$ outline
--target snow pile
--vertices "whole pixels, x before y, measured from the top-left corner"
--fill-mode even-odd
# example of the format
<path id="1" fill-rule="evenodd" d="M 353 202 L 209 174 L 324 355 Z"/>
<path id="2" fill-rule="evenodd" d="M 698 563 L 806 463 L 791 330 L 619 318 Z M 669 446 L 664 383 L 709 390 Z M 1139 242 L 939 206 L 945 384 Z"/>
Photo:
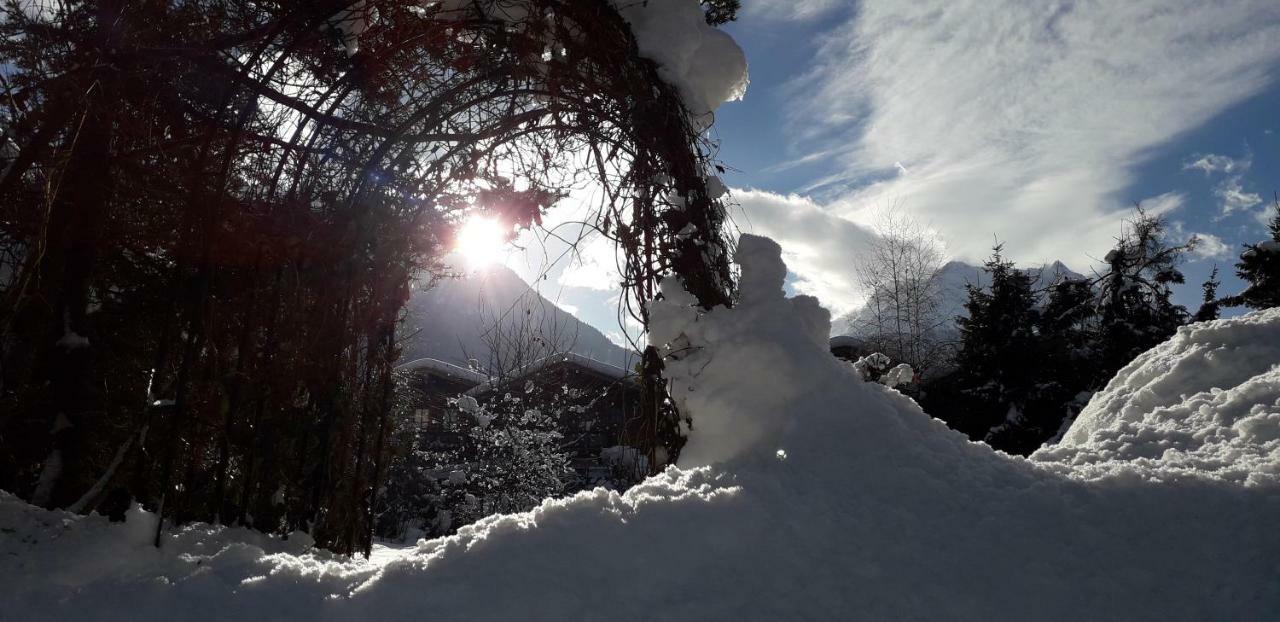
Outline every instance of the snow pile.
<path id="1" fill-rule="evenodd" d="M 1059 444 L 1039 450 L 1032 459 L 1070 466 L 1072 473 L 1084 477 L 1104 477 L 1122 469 L 1150 479 L 1173 480 L 1190 476 L 1216 478 L 1244 485 L 1280 485 L 1280 309 L 1268 309 L 1239 317 L 1181 327 L 1173 338 L 1138 357 L 1119 372 L 1104 390 L 1093 396 Z"/>
<path id="2" fill-rule="evenodd" d="M 379 549 L 370 561 L 337 559 L 322 552 L 290 551 L 250 533 L 204 526 L 179 531 L 158 552 L 135 539 L 147 517 L 135 512 L 139 528 L 34 509 L 0 496 L 0 613 L 16 620 L 291 619 L 598 619 L 1135 620 L 1267 619 L 1280 609 L 1280 488 L 1269 478 L 1167 477 L 1155 482 L 1135 476 L 1122 457 L 1093 466 L 1089 478 L 1075 477 L 1070 464 L 1013 459 L 951 432 L 904 396 L 880 384 L 862 381 L 850 365 L 831 356 L 826 347 L 827 313 L 811 298 L 783 296 L 784 267 L 774 243 L 745 235 L 737 251 L 743 274 L 740 305 L 700 314 L 674 282 L 663 283 L 664 299 L 652 304 L 655 343 L 665 344 L 674 395 L 695 421 L 682 463 L 622 494 L 600 489 L 545 503 L 529 513 L 490 517 L 447 537 L 402 550 Z M 1210 324 L 1223 341 L 1250 322 Z"/>
<path id="3" fill-rule="evenodd" d="M 704 127 L 710 125 L 710 115 L 724 102 L 742 99 L 748 84 L 747 62 L 744 53 L 730 35 L 707 24 L 698 0 L 611 0 L 622 15 L 630 24 L 641 56 L 652 60 L 659 65 L 659 74 L 666 81 L 677 88 L 686 107 Z"/>

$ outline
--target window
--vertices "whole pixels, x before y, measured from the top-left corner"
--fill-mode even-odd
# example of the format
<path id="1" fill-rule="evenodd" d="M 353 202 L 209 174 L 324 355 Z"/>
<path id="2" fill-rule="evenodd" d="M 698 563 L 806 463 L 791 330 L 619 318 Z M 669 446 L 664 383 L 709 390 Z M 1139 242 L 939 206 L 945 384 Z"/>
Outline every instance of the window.
<path id="1" fill-rule="evenodd" d="M 431 422 L 430 409 L 415 409 L 413 414 L 414 422 L 417 427 L 426 427 L 430 425 Z"/>

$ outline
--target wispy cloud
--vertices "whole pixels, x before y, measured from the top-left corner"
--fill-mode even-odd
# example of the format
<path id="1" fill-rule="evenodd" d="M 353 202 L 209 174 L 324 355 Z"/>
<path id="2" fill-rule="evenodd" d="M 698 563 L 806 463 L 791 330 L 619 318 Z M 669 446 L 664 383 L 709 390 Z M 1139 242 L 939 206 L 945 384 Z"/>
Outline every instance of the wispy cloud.
<path id="1" fill-rule="evenodd" d="M 1270 224 L 1280 208 L 1280 198 L 1274 198 L 1272 202 L 1265 206 L 1259 209 L 1254 213 L 1254 217 L 1258 224 L 1265 230 Z"/>
<path id="2" fill-rule="evenodd" d="M 1150 214 L 1157 216 L 1168 214 L 1181 208 L 1186 203 L 1186 195 L 1176 192 L 1169 192 L 1140 200 L 1139 204 Z"/>
<path id="3" fill-rule="evenodd" d="M 1233 254 L 1233 247 L 1225 242 L 1217 235 L 1206 233 L 1196 233 L 1197 245 L 1192 249 L 1192 254 L 1201 259 L 1225 259 L 1229 257 Z"/>
<path id="4" fill-rule="evenodd" d="M 844 5 L 843 0 L 748 0 L 742 10 L 744 19 L 765 19 L 791 21 L 800 21 L 811 20 L 824 15 Z"/>
<path id="5" fill-rule="evenodd" d="M 1059 260 L 1079 264 L 1111 245 L 1117 221 L 1135 197 L 1128 196 L 1138 168 L 1154 150 L 1270 84 L 1280 61 L 1280 4 L 1270 0 L 1242 0 L 1208 3 L 1193 0 L 1131 0 L 1123 2 L 1043 3 L 1018 0 L 866 0 L 849 19 L 824 37 L 815 67 L 791 86 L 806 104 L 795 109 L 792 120 L 803 151 L 839 150 L 832 173 L 809 188 L 816 198 L 833 201 L 834 215 L 847 216 L 892 199 L 945 234 L 954 253 L 972 259 L 983 256 L 992 234 L 999 234 L 1015 257 L 1027 261 Z M 1203 166 L 1228 172 L 1225 160 L 1209 160 Z M 1252 199 L 1244 192 L 1232 205 Z"/>
<path id="6" fill-rule="evenodd" d="M 1247 154 L 1244 158 L 1238 159 L 1223 155 L 1211 154 L 1197 154 L 1183 166 L 1184 170 L 1199 170 L 1208 175 L 1216 173 L 1242 173 L 1248 171 L 1252 164 L 1252 156 Z"/>
<path id="7" fill-rule="evenodd" d="M 1222 217 L 1228 216 L 1235 212 L 1247 210 L 1261 203 L 1263 199 L 1259 194 L 1248 192 L 1243 188 L 1241 176 L 1237 175 L 1225 179 L 1214 188 L 1214 195 L 1219 199 Z"/>

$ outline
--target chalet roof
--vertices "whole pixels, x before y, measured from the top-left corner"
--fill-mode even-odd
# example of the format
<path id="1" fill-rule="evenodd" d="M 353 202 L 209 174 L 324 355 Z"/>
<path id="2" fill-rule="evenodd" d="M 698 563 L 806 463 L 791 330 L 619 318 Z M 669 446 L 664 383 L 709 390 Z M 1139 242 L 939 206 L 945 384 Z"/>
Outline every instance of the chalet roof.
<path id="1" fill-rule="evenodd" d="M 421 358 L 397 366 L 396 371 L 426 370 L 447 377 L 467 382 L 473 385 L 486 383 L 489 379 L 483 374 L 446 362 L 430 358 Z"/>
<path id="2" fill-rule="evenodd" d="M 464 394 L 475 396 L 492 389 L 501 384 L 517 381 L 550 366 L 563 362 L 592 372 L 610 379 L 621 381 L 633 382 L 636 375 L 623 368 L 579 354 L 570 352 L 545 357 L 529 364 L 519 369 L 505 380 L 489 379 L 468 390 Z"/>
<path id="3" fill-rule="evenodd" d="M 829 347 L 833 348 L 842 347 L 850 347 L 859 348 L 864 346 L 865 342 L 860 338 L 848 335 L 841 335 L 839 336 L 831 337 L 829 341 Z"/>

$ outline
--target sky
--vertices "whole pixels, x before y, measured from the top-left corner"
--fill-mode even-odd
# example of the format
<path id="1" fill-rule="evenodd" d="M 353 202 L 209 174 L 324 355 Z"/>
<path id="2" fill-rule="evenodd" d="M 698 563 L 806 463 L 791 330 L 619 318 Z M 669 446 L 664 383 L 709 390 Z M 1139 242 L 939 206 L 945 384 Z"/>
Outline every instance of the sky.
<path id="1" fill-rule="evenodd" d="M 712 129 L 735 201 L 734 220 L 743 231 L 770 236 L 783 246 L 792 291 L 816 295 L 839 316 L 862 303 L 853 266 L 872 236 L 867 226 L 890 204 L 935 232 L 950 258 L 979 264 L 997 238 L 1014 261 L 1031 266 L 1056 260 L 1087 274 L 1111 246 L 1136 201 L 1166 216 L 1177 239 L 1198 235 L 1202 244 L 1184 268 L 1189 283 L 1176 296 L 1194 310 L 1204 278 L 1216 263 L 1223 271 L 1222 295 L 1241 289 L 1231 272 L 1241 244 L 1262 239 L 1266 212 L 1280 183 L 1280 5 L 1276 0 L 1140 0 L 1082 2 L 1021 0 L 745 0 L 738 21 L 726 27 L 746 52 L 752 80 L 743 100 L 721 106 Z M 542 293 L 612 336 L 620 336 L 608 250 L 601 244 L 576 265 L 563 262 L 538 281 Z M 526 252 L 508 263 L 531 282 L 546 270 Z"/>

